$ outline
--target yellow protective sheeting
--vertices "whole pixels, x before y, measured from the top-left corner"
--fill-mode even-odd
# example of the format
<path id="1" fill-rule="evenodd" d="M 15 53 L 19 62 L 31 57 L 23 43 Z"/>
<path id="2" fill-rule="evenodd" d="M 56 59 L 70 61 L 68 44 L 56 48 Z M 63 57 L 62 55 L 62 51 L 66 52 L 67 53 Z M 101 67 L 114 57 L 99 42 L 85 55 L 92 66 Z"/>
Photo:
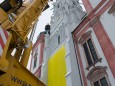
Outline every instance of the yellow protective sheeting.
<path id="1" fill-rule="evenodd" d="M 65 60 L 66 50 L 64 46 L 63 46 L 49 59 L 48 68 L 48 86 L 66 86 L 66 76 L 65 78 L 66 72 L 66 64 Z"/>

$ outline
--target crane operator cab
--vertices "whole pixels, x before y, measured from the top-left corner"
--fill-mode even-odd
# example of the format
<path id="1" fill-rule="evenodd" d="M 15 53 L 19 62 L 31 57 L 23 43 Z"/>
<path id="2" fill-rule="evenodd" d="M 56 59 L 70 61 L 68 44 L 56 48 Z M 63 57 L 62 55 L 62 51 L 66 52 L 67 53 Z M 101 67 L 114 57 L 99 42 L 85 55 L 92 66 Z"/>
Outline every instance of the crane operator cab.
<path id="1" fill-rule="evenodd" d="M 22 0 L 14 0 L 12 4 L 9 0 L 4 0 L 0 5 L 1 8 L 6 12 L 11 11 L 9 10 L 14 9 L 12 11 L 14 12 L 20 8 L 22 6 L 23 2 Z"/>
<path id="2" fill-rule="evenodd" d="M 20 13 L 21 11 L 24 10 L 24 6 L 22 10 L 20 10 L 20 12 L 19 11 L 19 10 L 22 6 L 23 5 L 23 1 L 21 0 L 5 0 L 1 3 L 0 4 L 0 17 L 3 17 L 1 18 L 0 19 L 0 23 L 1 23 L 3 28 L 4 28 L 8 27 L 5 25 L 9 25 L 9 24 L 14 22 L 16 19 L 16 18 Z M 10 21 L 8 21 L 9 18 Z"/>

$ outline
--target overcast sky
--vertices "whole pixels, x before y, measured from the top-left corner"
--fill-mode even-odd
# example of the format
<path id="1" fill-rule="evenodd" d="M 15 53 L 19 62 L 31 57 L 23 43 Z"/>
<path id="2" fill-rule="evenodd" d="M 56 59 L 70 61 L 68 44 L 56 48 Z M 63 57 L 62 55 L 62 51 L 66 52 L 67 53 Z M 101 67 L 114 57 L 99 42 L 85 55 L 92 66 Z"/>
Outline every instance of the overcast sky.
<path id="1" fill-rule="evenodd" d="M 0 0 L 0 4 L 1 3 L 5 0 Z"/>
<path id="2" fill-rule="evenodd" d="M 33 41 L 34 44 L 37 39 L 37 35 L 38 36 L 40 32 L 44 31 L 45 25 L 48 25 L 46 24 L 50 23 L 52 14 L 53 14 L 53 8 L 52 10 L 53 6 L 52 4 L 54 3 L 52 2 L 47 3 L 50 5 L 50 9 L 49 7 L 46 11 L 43 12 L 39 18 L 39 21 L 38 21 L 35 33 Z"/>

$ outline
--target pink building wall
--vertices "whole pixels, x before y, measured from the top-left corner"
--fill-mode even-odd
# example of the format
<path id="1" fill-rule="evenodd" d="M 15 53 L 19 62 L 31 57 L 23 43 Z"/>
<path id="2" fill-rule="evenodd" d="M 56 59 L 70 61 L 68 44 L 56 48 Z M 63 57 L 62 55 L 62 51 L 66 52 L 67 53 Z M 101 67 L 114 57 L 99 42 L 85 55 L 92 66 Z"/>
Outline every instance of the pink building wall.
<path id="1" fill-rule="evenodd" d="M 42 62 L 43 62 L 43 51 L 44 51 L 44 43 L 45 43 L 45 40 L 44 39 L 45 39 L 45 33 L 44 32 L 40 33 L 40 35 L 38 37 L 34 45 L 33 45 L 32 53 L 31 56 L 32 56 L 32 59 L 31 59 L 31 65 L 30 65 L 30 69 L 31 71 L 36 77 L 40 78 L 41 77 L 41 67 L 42 67 Z M 34 65 L 35 54 L 37 54 L 37 61 L 36 61 L 36 67 L 35 68 L 33 66 Z M 34 54 L 34 53 L 36 53 Z M 34 55 L 33 54 L 34 54 Z"/>
<path id="2" fill-rule="evenodd" d="M 92 0 L 82 0 L 84 5 L 87 12 L 87 16 L 85 16 L 85 17 L 81 23 L 79 24 L 73 32 L 73 37 L 75 44 L 76 51 L 77 57 L 76 57 L 78 60 L 80 68 L 82 78 L 84 86 L 94 86 L 89 84 L 90 83 L 88 79 L 87 80 L 87 75 L 89 74 L 91 70 L 97 66 L 107 66 L 108 70 L 107 68 L 107 74 L 109 75 L 108 77 L 110 81 L 110 82 L 109 86 L 114 86 L 115 82 L 114 84 L 115 72 L 115 63 L 114 65 L 115 61 L 115 43 L 111 41 L 115 39 L 114 38 L 110 38 L 113 36 L 110 37 L 107 31 L 104 27 L 103 21 L 100 19 L 104 19 L 102 17 L 102 15 L 104 15 L 106 11 L 111 9 L 111 8 L 115 2 L 114 0 L 96 0 L 98 1 Z M 99 52 L 99 55 L 101 59 L 102 57 L 102 62 L 100 62 L 96 63 L 94 67 L 90 67 L 89 70 L 86 70 L 86 66 L 85 62 L 84 64 L 85 60 L 83 60 L 84 55 L 83 54 L 85 53 L 83 53 L 81 45 L 78 43 L 80 38 L 82 37 L 84 33 L 86 33 L 91 30 L 92 31 L 91 35 L 94 36 L 91 38 L 95 40 L 93 41 L 96 45 L 97 49 L 97 52 Z M 109 23 L 113 23 L 113 27 L 114 25 L 114 23 L 112 22 L 107 22 Z M 100 54 L 100 49 L 102 52 L 102 54 Z M 105 16 L 107 17 L 111 16 L 110 14 L 109 16 Z M 111 28 L 110 31 L 113 31 Z M 115 19 L 114 17 L 115 17 L 114 15 L 113 19 Z M 115 32 L 115 29 L 114 30 Z"/>

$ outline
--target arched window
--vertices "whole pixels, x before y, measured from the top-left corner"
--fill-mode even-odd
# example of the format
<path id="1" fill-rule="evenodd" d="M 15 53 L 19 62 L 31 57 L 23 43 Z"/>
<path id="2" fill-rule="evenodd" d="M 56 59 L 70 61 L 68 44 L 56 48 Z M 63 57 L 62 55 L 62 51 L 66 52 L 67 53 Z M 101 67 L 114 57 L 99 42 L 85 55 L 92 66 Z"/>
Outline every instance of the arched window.
<path id="1" fill-rule="evenodd" d="M 107 72 L 106 71 L 107 67 L 103 66 L 105 67 L 100 66 L 96 66 L 98 67 L 95 67 L 89 71 L 88 75 L 87 76 L 87 77 L 90 81 L 91 82 L 91 86 L 111 86 L 110 83 L 109 79 L 108 78 Z"/>

